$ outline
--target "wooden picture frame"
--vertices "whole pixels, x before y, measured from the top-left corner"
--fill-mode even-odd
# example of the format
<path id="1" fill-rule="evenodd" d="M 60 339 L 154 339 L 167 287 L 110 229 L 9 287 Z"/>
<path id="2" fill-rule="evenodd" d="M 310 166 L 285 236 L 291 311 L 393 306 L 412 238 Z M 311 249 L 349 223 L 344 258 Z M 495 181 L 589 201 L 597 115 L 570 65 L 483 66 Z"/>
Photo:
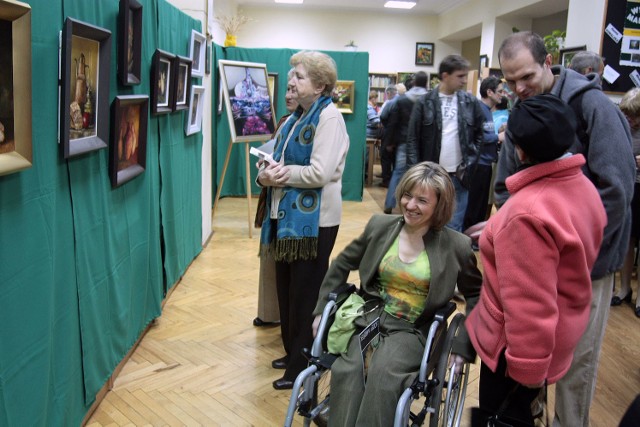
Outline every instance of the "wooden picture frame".
<path id="1" fill-rule="evenodd" d="M 142 35 L 142 15 L 143 7 L 137 0 L 120 0 L 119 5 L 118 30 L 118 64 L 118 77 L 122 85 L 127 86 L 137 85 L 141 83 L 141 57 Z"/>
<path id="2" fill-rule="evenodd" d="M 0 92 L 9 96 L 0 98 L 0 175 L 5 175 L 32 167 L 32 95 L 31 16 L 31 7 L 26 3 L 0 0 L 0 68 L 4 71 L 0 72 Z"/>
<path id="3" fill-rule="evenodd" d="M 177 55 L 174 61 L 174 67 L 173 90 L 173 111 L 178 111 L 188 109 L 189 105 L 191 89 L 190 83 L 192 63 L 191 59 L 186 57 Z"/>
<path id="4" fill-rule="evenodd" d="M 205 87 L 200 85 L 193 85 L 191 91 L 189 107 L 185 125 L 185 135 L 191 135 L 201 131 L 202 121 L 202 115 L 204 107 Z"/>
<path id="5" fill-rule="evenodd" d="M 586 44 L 581 46 L 564 48 L 559 50 L 559 58 L 560 64 L 567 68 L 569 67 L 572 59 L 575 54 L 581 51 L 586 51 Z"/>
<path id="6" fill-rule="evenodd" d="M 488 55 L 481 55 L 479 56 L 478 75 L 482 77 L 483 72 L 483 68 L 484 69 L 489 67 L 489 60 Z"/>
<path id="7" fill-rule="evenodd" d="M 205 73 L 206 53 L 206 37 L 201 33 L 195 30 L 191 31 L 189 58 L 190 57 L 192 61 L 192 77 L 204 77 Z"/>
<path id="8" fill-rule="evenodd" d="M 355 81 L 337 80 L 332 95 L 332 100 L 340 112 L 344 114 L 352 114 L 354 110 L 355 92 Z"/>
<path id="9" fill-rule="evenodd" d="M 278 86 L 278 73 L 274 72 L 268 72 L 268 86 L 272 104 L 274 112 L 277 112 L 277 108 Z"/>
<path id="10" fill-rule="evenodd" d="M 420 66 L 431 66 L 434 64 L 435 48 L 435 44 L 428 42 L 416 42 L 415 59 L 415 65 Z"/>
<path id="11" fill-rule="evenodd" d="M 269 92 L 268 79 L 266 64 L 224 60 L 219 60 L 220 79 L 222 84 L 224 97 L 230 129 L 232 142 L 267 141 L 275 130 L 274 111 Z"/>
<path id="12" fill-rule="evenodd" d="M 99 149 L 106 148 L 109 131 L 109 99 L 111 48 L 111 31 L 68 17 L 65 21 L 61 37 L 61 71 L 60 88 L 59 135 L 62 154 L 65 159 Z"/>
<path id="13" fill-rule="evenodd" d="M 149 96 L 145 95 L 122 95 L 116 97 L 112 103 L 111 120 L 111 136 L 109 172 L 112 188 L 116 188 L 143 173 L 146 168 L 146 162 Z"/>
<path id="14" fill-rule="evenodd" d="M 174 75 L 176 68 L 175 64 L 176 60 L 176 55 L 170 53 L 156 48 L 153 56 L 151 70 L 151 110 L 153 115 L 158 115 L 170 113 L 174 110 L 174 90 L 173 81 L 175 80 Z"/>

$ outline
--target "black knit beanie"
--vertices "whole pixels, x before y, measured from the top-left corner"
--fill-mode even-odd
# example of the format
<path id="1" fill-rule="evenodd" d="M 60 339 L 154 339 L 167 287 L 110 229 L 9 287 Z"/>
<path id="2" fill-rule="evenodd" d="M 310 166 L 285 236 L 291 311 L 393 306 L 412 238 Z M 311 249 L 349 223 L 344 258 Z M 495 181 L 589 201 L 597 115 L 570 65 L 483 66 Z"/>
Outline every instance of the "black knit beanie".
<path id="1" fill-rule="evenodd" d="M 565 102 L 555 95 L 543 94 L 528 98 L 516 104 L 509 117 L 506 134 L 513 144 L 518 146 L 529 156 L 532 161 L 537 163 L 551 161 L 563 155 L 573 143 L 576 137 L 576 130 L 577 122 L 573 110 Z"/>

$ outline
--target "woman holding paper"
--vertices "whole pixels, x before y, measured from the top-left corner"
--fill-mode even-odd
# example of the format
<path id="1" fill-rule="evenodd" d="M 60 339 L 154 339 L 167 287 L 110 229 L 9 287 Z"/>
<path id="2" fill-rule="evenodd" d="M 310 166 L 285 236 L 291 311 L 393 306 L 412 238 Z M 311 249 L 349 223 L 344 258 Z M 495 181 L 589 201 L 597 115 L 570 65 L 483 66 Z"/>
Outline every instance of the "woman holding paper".
<path id="1" fill-rule="evenodd" d="M 290 63 L 295 71 L 289 83 L 295 88 L 299 107 L 280 128 L 275 137 L 274 162 L 264 162 L 258 175 L 258 184 L 269 188 L 267 196 L 267 208 L 261 234 L 261 250 L 270 252 L 276 261 L 276 279 L 280 312 L 282 337 L 286 355 L 273 361 L 272 366 L 285 369 L 283 377 L 273 382 L 274 389 L 291 389 L 296 376 L 308 365 L 301 351 L 312 344 L 312 313 L 321 283 L 329 264 L 329 257 L 335 242 L 341 217 L 341 181 L 349 145 L 349 139 L 342 115 L 333 104 L 330 96 L 337 78 L 336 62 L 328 55 L 315 51 L 301 51 L 291 56 Z"/>

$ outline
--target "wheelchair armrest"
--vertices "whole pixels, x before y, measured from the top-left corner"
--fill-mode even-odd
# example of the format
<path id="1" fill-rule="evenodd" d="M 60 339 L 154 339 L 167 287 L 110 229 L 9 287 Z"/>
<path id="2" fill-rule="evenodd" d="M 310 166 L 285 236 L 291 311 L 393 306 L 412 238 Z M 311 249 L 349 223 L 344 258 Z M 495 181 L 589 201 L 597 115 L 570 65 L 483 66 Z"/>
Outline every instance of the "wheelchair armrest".
<path id="1" fill-rule="evenodd" d="M 451 301 L 450 301 L 444 306 L 437 310 L 434 316 L 434 320 L 436 320 L 442 323 L 446 321 L 456 309 L 457 307 L 455 303 Z"/>
<path id="2" fill-rule="evenodd" d="M 356 287 L 354 284 L 348 283 L 341 284 L 338 288 L 328 294 L 328 300 L 333 301 L 337 301 L 340 296 L 344 294 L 344 295 L 348 295 L 356 291 Z"/>

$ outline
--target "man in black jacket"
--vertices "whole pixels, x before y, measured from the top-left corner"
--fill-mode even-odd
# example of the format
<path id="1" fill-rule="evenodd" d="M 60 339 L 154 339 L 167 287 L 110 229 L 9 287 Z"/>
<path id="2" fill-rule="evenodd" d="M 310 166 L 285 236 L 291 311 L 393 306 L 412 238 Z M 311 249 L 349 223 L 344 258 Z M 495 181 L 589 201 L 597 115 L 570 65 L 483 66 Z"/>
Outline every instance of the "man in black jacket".
<path id="1" fill-rule="evenodd" d="M 468 185 L 470 172 L 477 161 L 479 148 L 483 140 L 483 131 L 484 115 L 478 99 L 465 91 L 470 62 L 458 55 L 449 55 L 440 63 L 439 70 L 440 84 L 415 104 L 410 119 L 407 134 L 407 159 L 408 167 L 423 161 L 430 161 L 441 164 L 451 176 L 456 192 L 456 209 L 453 217 L 447 226 L 458 231 L 462 230 L 468 199 Z"/>

